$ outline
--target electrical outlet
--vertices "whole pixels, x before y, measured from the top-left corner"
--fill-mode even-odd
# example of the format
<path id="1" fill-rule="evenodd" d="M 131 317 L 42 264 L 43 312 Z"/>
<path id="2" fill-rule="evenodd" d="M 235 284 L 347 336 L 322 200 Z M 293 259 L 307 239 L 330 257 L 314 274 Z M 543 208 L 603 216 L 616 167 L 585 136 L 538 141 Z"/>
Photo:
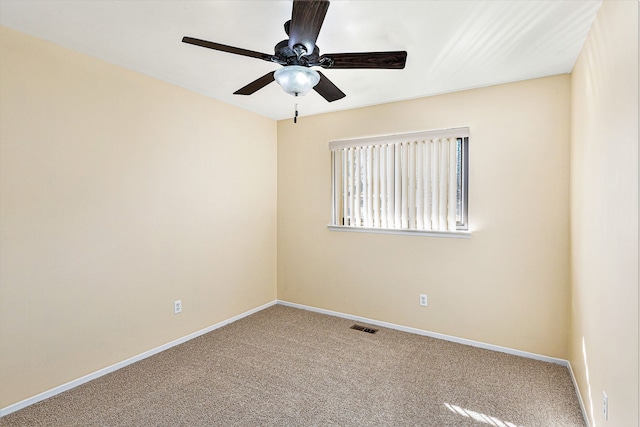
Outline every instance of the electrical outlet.
<path id="1" fill-rule="evenodd" d="M 419 297 L 419 301 L 420 305 L 426 307 L 428 304 L 427 295 L 425 294 L 420 294 Z"/>
<path id="2" fill-rule="evenodd" d="M 178 300 L 174 301 L 174 314 L 176 314 L 181 313 L 182 309 L 182 304 L 181 300 Z"/>
<path id="3" fill-rule="evenodd" d="M 603 391 L 603 415 L 605 421 L 608 421 L 608 411 L 609 413 L 608 406 L 608 397 L 605 391 Z"/>

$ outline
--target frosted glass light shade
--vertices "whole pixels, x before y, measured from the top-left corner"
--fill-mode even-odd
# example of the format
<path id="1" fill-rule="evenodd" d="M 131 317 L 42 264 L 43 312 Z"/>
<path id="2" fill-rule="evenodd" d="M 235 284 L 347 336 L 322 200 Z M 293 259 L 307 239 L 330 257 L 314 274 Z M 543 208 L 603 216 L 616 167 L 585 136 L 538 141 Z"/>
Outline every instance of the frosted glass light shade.
<path id="1" fill-rule="evenodd" d="M 293 65 L 289 66 L 285 66 L 275 71 L 274 76 L 277 83 L 288 93 L 295 96 L 304 95 L 310 91 L 319 82 L 320 78 L 319 74 L 314 69 L 302 66 Z"/>

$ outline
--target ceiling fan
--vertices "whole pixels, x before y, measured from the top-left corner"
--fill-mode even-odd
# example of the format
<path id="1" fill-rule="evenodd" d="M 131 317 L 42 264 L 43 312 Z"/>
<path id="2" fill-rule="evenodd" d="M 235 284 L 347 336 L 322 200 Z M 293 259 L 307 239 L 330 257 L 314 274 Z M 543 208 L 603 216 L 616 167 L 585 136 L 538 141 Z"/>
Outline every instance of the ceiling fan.
<path id="1" fill-rule="evenodd" d="M 323 74 L 310 67 L 319 66 L 326 69 L 404 69 L 407 55 L 407 51 L 368 52 L 320 54 L 316 41 L 329 6 L 329 0 L 293 0 L 292 18 L 283 25 L 289 38 L 275 45 L 273 55 L 230 46 L 185 36 L 182 42 L 211 49 L 259 59 L 282 65 L 280 69 L 266 74 L 233 93 L 243 95 L 251 95 L 275 80 L 286 92 L 295 96 L 304 95 L 312 88 L 329 102 L 335 101 L 347 96 Z"/>

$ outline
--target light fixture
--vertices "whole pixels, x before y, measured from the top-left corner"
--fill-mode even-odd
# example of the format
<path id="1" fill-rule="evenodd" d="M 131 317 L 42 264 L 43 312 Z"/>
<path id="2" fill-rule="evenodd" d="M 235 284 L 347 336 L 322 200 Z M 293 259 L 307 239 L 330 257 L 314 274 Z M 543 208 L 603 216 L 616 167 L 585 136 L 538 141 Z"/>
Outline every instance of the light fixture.
<path id="1" fill-rule="evenodd" d="M 291 65 L 289 66 L 285 66 L 275 71 L 274 76 L 277 83 L 288 93 L 295 96 L 304 95 L 310 91 L 319 82 L 320 78 L 319 74 L 314 70 L 308 67 L 296 65 Z"/>

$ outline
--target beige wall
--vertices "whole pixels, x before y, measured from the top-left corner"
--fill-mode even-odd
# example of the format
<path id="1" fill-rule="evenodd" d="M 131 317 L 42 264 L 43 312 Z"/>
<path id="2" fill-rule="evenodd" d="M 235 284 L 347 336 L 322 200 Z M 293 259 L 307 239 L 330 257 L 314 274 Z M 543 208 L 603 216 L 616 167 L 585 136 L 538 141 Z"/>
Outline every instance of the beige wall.
<path id="1" fill-rule="evenodd" d="M 569 184 L 570 80 L 568 75 L 552 77 L 311 117 L 301 117 L 296 125 L 290 120 L 278 122 L 278 299 L 560 358 L 567 358 L 569 290 Z M 333 232 L 326 229 L 330 219 L 330 155 L 327 144 L 330 140 L 455 127 L 470 126 L 470 224 L 473 234 L 470 240 L 427 237 Z M 429 294 L 429 308 L 419 307 L 419 293 Z"/>
<path id="2" fill-rule="evenodd" d="M 638 281 L 638 3 L 634 1 L 604 1 L 573 72 L 572 81 L 571 208 L 572 236 L 572 269 L 573 285 L 571 319 L 570 358 L 592 426 L 605 425 L 602 414 L 602 390 L 606 391 L 609 398 L 609 420 L 606 425 L 617 426 L 639 426 L 638 407 Z"/>
<path id="3" fill-rule="evenodd" d="M 179 88 L 4 28 L 0 30 L 0 208 L 1 220 L 0 239 L 0 407 L 4 407 L 276 299 L 276 122 L 229 106 Z M 173 315 L 173 300 L 182 299 L 183 313 Z"/>

